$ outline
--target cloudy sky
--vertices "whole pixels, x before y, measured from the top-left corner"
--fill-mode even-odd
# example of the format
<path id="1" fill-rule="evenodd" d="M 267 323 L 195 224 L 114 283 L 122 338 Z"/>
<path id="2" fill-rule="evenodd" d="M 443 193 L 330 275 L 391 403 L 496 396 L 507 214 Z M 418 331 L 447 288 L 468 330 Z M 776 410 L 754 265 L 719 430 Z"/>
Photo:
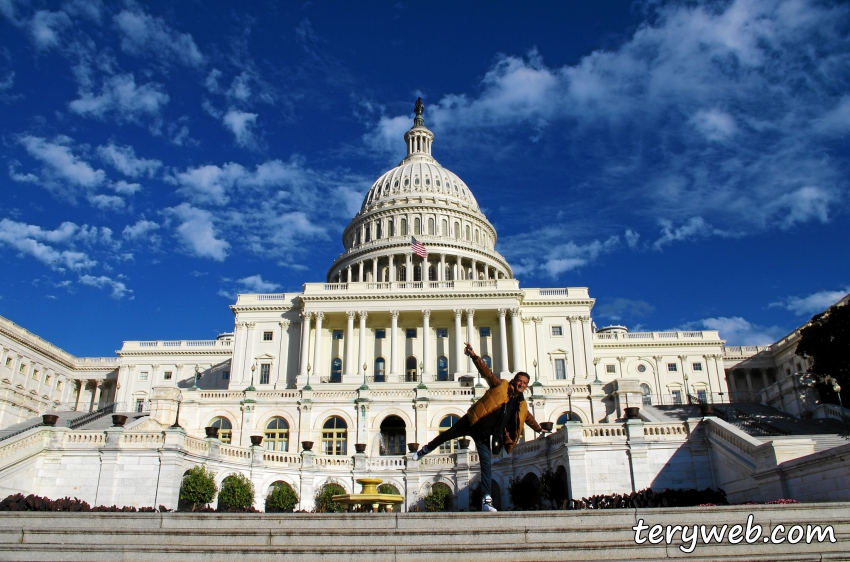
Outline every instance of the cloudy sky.
<path id="1" fill-rule="evenodd" d="M 239 292 L 297 291 L 304 282 L 319 282 L 342 247 L 340 236 L 374 179 L 401 160 L 415 98 L 422 96 L 438 162 L 464 178 L 500 235 L 497 249 L 507 257 L 524 287 L 588 286 L 597 303 L 593 311 L 598 325 L 621 323 L 633 330 L 718 329 L 729 344 L 768 344 L 850 291 L 848 192 L 850 114 L 850 4 L 802 1 L 489 3 L 331 2 L 133 2 L 0 0 L 0 314 L 77 355 L 110 355 L 127 339 L 207 339 L 234 326 L 229 306 Z"/>

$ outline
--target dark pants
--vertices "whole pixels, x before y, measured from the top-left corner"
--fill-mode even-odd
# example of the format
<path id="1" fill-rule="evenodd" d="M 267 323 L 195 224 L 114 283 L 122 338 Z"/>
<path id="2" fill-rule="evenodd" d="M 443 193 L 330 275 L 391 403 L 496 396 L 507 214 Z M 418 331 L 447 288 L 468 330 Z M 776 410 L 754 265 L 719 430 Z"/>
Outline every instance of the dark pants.
<path id="1" fill-rule="evenodd" d="M 436 451 L 440 445 L 448 441 L 465 436 L 469 436 L 475 442 L 480 461 L 481 483 L 481 487 L 482 495 L 491 495 L 492 467 L 490 441 L 491 435 L 484 435 L 470 423 L 468 416 L 464 415 L 460 420 L 447 430 L 441 433 L 426 445 L 429 451 Z"/>

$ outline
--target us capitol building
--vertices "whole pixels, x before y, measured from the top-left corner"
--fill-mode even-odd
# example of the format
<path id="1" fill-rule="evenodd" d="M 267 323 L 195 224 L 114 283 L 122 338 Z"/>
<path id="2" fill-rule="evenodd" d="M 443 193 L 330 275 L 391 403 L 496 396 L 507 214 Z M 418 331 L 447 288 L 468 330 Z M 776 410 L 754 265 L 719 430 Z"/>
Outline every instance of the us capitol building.
<path id="1" fill-rule="evenodd" d="M 301 293 L 241 294 L 233 306 L 235 330 L 208 341 L 125 341 L 115 358 L 77 358 L 3 318 L 0 324 L 0 496 L 21 491 L 54 497 L 75 496 L 94 504 L 175 507 L 182 474 L 203 463 L 221 479 L 240 472 L 255 483 L 257 508 L 274 482 L 285 481 L 299 494 L 301 508 L 311 509 L 316 490 L 332 479 L 353 493 L 355 478 L 377 475 L 404 495 L 408 510 L 438 481 L 451 487 L 455 509 L 465 509 L 479 472 L 474 445 L 453 441 L 417 463 L 410 458 L 408 445 L 425 443 L 457 421 L 486 389 L 462 349 L 467 340 L 502 379 L 524 370 L 533 378 L 526 397 L 537 421 L 554 423 L 556 433 L 540 439 L 529 429 L 513 454 L 493 461 L 496 505 L 507 504 L 510 478 L 538 478 L 549 469 L 565 482 L 569 497 L 667 487 L 723 487 L 733 498 L 788 497 L 797 473 L 792 463 L 834 450 L 807 429 L 766 439 L 745 422 L 762 408 L 787 421 L 836 416 L 812 397 L 805 362 L 794 355 L 798 331 L 768 347 L 727 347 L 717 331 L 631 332 L 619 325 L 597 330 L 590 314 L 595 301 L 585 287 L 523 288 L 496 247 L 497 234 L 466 184 L 432 157 L 434 135 L 424 124 L 422 103 L 416 102 L 414 125 L 404 136 L 408 156 L 374 182 L 359 211 L 341 235 L 345 250 L 329 267 L 325 282 L 304 284 Z M 130 418 L 123 426 L 111 424 L 111 413 L 124 412 Z M 697 403 L 716 404 L 716 416 L 698 412 Z M 40 425 L 42 413 L 58 415 L 56 426 Z M 829 457 L 811 466 L 831 467 Z M 428 251 L 414 251 L 414 238 Z M 817 494 L 801 485 L 799 494 Z"/>

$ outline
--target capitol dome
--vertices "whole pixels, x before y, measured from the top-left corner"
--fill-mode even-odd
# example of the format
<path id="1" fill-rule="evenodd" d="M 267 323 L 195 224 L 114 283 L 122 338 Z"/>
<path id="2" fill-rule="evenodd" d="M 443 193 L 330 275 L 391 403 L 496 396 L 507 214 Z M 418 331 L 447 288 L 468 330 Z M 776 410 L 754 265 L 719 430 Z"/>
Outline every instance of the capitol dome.
<path id="1" fill-rule="evenodd" d="M 327 282 L 367 282 L 414 281 L 493 280 L 513 277 L 512 270 L 506 261 L 495 249 L 498 234 L 483 213 L 470 189 L 457 175 L 440 165 L 431 155 L 434 133 L 424 126 L 422 99 L 416 102 L 413 127 L 403 135 L 408 155 L 397 166 L 381 175 L 374 183 L 366 195 L 360 210 L 343 232 L 342 240 L 346 251 L 337 258 L 327 273 Z M 424 259 L 412 250 L 413 238 L 425 246 L 427 255 Z"/>

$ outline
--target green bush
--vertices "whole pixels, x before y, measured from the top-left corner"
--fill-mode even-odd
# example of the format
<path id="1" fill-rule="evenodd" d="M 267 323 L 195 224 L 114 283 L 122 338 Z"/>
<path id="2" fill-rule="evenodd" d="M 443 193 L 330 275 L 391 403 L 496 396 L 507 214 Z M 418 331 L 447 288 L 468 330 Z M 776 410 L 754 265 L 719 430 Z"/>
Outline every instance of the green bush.
<path id="1" fill-rule="evenodd" d="M 200 465 L 188 470 L 182 481 L 179 494 L 179 500 L 191 506 L 191 510 L 195 511 L 205 506 L 214 500 L 218 491 L 217 487 L 215 483 L 214 474 L 206 469 L 205 465 Z"/>
<path id="2" fill-rule="evenodd" d="M 450 511 L 452 500 L 452 491 L 446 484 L 438 482 L 432 485 L 430 491 L 425 495 L 424 500 L 425 510 L 428 512 L 437 512 Z"/>
<path id="3" fill-rule="evenodd" d="M 321 487 L 316 494 L 314 499 L 315 503 L 315 511 L 320 513 L 331 512 L 340 513 L 345 511 L 345 505 L 337 503 L 332 500 L 332 496 L 347 493 L 341 485 L 331 479 Z"/>
<path id="4" fill-rule="evenodd" d="M 542 485 L 540 480 L 534 473 L 528 473 L 521 479 L 512 477 L 509 481 L 508 493 L 514 509 L 527 510 L 535 507 L 539 507 L 542 501 Z"/>
<path id="5" fill-rule="evenodd" d="M 394 485 L 390 484 L 380 484 L 377 488 L 378 493 L 385 494 L 392 494 L 399 495 L 400 493 L 398 489 Z M 379 508 L 379 512 L 386 512 L 386 506 L 382 504 Z M 393 504 L 393 511 L 398 512 L 400 504 Z"/>
<path id="6" fill-rule="evenodd" d="M 292 512 L 298 501 L 298 496 L 289 484 L 282 482 L 276 482 L 266 498 L 265 507 L 265 512 Z"/>
<path id="7" fill-rule="evenodd" d="M 252 506 L 254 501 L 254 487 L 250 480 L 242 474 L 234 474 L 228 476 L 223 480 L 219 496 L 218 506 L 219 510 L 223 510 L 231 508 L 244 509 Z"/>

